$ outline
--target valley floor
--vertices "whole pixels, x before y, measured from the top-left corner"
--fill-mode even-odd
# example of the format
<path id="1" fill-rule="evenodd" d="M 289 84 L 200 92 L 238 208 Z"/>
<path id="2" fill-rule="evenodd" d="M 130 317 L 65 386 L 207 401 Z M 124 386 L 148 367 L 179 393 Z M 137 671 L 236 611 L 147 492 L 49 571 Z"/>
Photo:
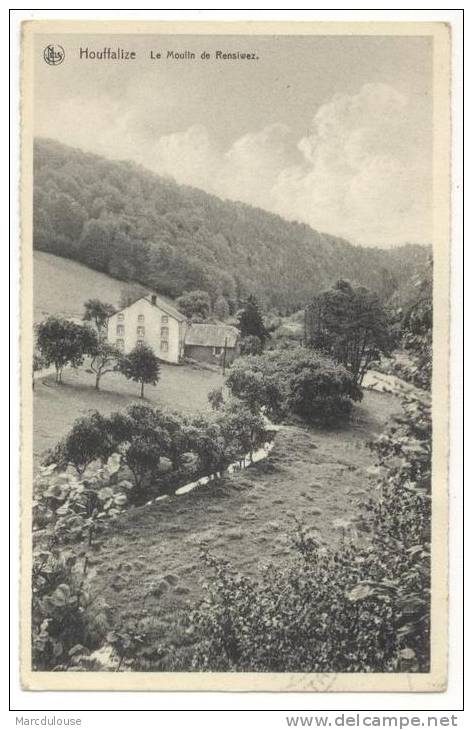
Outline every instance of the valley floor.
<path id="1" fill-rule="evenodd" d="M 162 502 L 130 510 L 121 516 L 119 523 L 110 534 L 102 537 L 94 559 L 94 589 L 111 607 L 115 629 L 154 627 L 177 653 L 185 650 L 186 637 L 175 630 L 175 618 L 187 603 L 193 605 L 202 597 L 202 583 L 207 576 L 200 554 L 203 546 L 216 556 L 227 559 L 244 574 L 257 577 L 269 562 L 283 564 L 289 556 L 291 536 L 298 518 L 322 543 L 329 545 L 340 539 L 341 532 L 336 520 L 349 520 L 357 514 L 360 501 L 373 486 L 374 476 L 369 473 L 374 458 L 366 443 L 381 431 L 385 422 L 399 407 L 396 398 L 388 394 L 369 392 L 357 408 L 354 422 L 346 428 L 332 431 L 284 426 L 277 434 L 275 446 L 268 459 L 234 476 L 201 488 L 184 496 L 173 496 Z"/>

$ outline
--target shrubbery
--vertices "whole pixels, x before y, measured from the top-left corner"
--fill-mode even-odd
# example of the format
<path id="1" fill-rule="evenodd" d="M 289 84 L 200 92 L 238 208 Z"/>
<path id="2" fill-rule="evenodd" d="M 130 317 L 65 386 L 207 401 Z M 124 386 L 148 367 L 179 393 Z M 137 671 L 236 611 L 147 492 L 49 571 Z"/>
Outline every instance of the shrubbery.
<path id="1" fill-rule="evenodd" d="M 263 344 L 259 336 L 253 335 L 247 335 L 241 339 L 240 345 L 240 349 L 241 355 L 260 355 L 263 349 Z"/>
<path id="2" fill-rule="evenodd" d="M 32 665 L 34 670 L 64 670 L 81 665 L 89 653 L 103 644 L 109 627 L 107 607 L 98 595 L 93 593 L 90 581 L 90 556 L 93 551 L 97 534 L 105 530 L 127 503 L 131 483 L 122 480 L 112 484 L 112 478 L 119 466 L 117 459 L 111 459 L 107 465 L 97 470 L 89 479 L 82 479 L 66 474 L 54 474 L 52 465 L 41 471 L 34 485 L 33 518 L 34 544 L 32 578 Z"/>
<path id="3" fill-rule="evenodd" d="M 292 412 L 308 421 L 316 421 L 325 423 L 349 416 L 354 402 L 362 399 L 362 391 L 345 368 L 311 350 L 301 347 L 293 348 L 268 351 L 261 355 L 241 358 L 235 362 L 227 380 L 227 386 L 233 396 L 242 400 L 254 411 L 264 408 L 269 417 L 277 421 Z"/>
<path id="4" fill-rule="evenodd" d="M 45 462 L 63 470 L 72 465 L 81 477 L 88 467 L 95 461 L 105 462 L 113 454 L 119 455 L 121 464 L 128 469 L 134 486 L 130 499 L 135 502 L 142 502 L 151 487 L 174 488 L 189 480 L 223 470 L 233 461 L 253 452 L 266 440 L 267 434 L 264 420 L 261 415 L 250 410 L 244 403 L 231 401 L 225 404 L 222 400 L 214 413 L 190 418 L 144 405 L 135 404 L 120 412 L 114 412 L 107 417 L 95 412 L 76 421 L 68 434 L 47 456 Z M 168 459 L 168 470 L 162 470 L 162 459 Z M 192 469 L 184 468 L 185 461 L 193 463 Z"/>

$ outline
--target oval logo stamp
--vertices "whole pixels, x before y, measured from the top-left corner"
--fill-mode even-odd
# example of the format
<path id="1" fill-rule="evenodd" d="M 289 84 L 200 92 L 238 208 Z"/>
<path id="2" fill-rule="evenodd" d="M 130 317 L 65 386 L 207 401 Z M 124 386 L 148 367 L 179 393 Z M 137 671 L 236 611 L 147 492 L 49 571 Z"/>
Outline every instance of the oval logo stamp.
<path id="1" fill-rule="evenodd" d="M 43 52 L 43 57 L 46 62 L 50 65 L 57 65 L 61 64 L 64 60 L 65 56 L 65 51 L 61 45 L 51 44 L 46 46 Z"/>

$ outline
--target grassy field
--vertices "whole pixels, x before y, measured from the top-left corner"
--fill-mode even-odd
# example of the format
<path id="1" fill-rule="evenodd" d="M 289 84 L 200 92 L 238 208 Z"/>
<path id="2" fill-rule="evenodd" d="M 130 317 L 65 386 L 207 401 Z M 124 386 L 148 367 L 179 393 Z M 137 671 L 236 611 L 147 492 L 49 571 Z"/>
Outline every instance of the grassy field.
<path id="1" fill-rule="evenodd" d="M 37 380 L 34 391 L 34 461 L 38 466 L 42 452 L 55 445 L 70 428 L 75 419 L 95 409 L 106 415 L 139 400 L 140 385 L 132 381 L 128 381 L 120 374 L 111 373 L 104 376 L 101 382 L 101 390 L 97 391 L 94 386 L 94 376 L 82 369 L 74 370 L 69 368 L 63 372 L 63 384 L 57 385 L 53 374 Z M 209 408 L 207 394 L 212 388 L 220 386 L 223 382 L 223 376 L 217 372 L 185 366 L 176 366 L 161 364 L 160 380 L 157 386 L 145 386 L 145 403 L 164 406 L 188 413 L 195 413 Z"/>
<path id="2" fill-rule="evenodd" d="M 246 471 L 219 481 L 183 496 L 173 496 L 161 502 L 128 510 L 109 534 L 102 536 L 96 547 L 93 559 L 93 588 L 110 606 L 114 627 L 136 630 L 153 626 L 176 654 L 185 654 L 186 636 L 175 629 L 176 618 L 186 605 L 194 605 L 202 595 L 202 583 L 208 575 L 199 553 L 204 545 L 215 555 L 228 559 L 248 576 L 259 576 L 269 562 L 284 564 L 291 552 L 290 535 L 299 519 L 323 543 L 329 545 L 341 538 L 337 520 L 350 519 L 356 515 L 360 501 L 372 487 L 374 478 L 370 473 L 374 458 L 366 443 L 381 431 L 385 422 L 399 407 L 399 401 L 392 394 L 369 391 L 357 407 L 352 422 L 344 428 L 328 430 L 290 426 L 284 427 L 277 433 L 275 446 L 269 457 Z M 37 466 L 43 452 L 55 444 L 69 429 L 76 418 L 96 409 L 106 414 L 139 400 L 139 385 L 114 374 L 105 375 L 100 392 L 94 389 L 94 377 L 83 369 L 64 371 L 63 384 L 56 386 L 53 374 L 39 379 L 34 389 L 34 457 Z M 37 321 L 51 312 L 80 317 L 83 303 L 87 298 L 96 297 L 117 304 L 125 285 L 75 263 L 46 254 L 35 253 L 35 317 Z M 186 366 L 162 365 L 160 381 L 156 387 L 146 386 L 146 402 L 190 413 L 208 409 L 207 393 L 224 382 L 220 373 Z"/>
<path id="3" fill-rule="evenodd" d="M 285 563 L 290 552 L 290 534 L 298 518 L 327 546 L 340 538 L 336 519 L 350 519 L 356 514 L 360 498 L 368 493 L 373 483 L 369 470 L 373 463 L 373 456 L 366 444 L 369 439 L 380 432 L 386 419 L 398 408 L 397 400 L 389 394 L 367 393 L 362 405 L 357 407 L 354 422 L 342 430 L 323 430 L 287 427 L 278 432 L 275 446 L 268 459 L 235 476 L 180 497 L 174 496 L 162 502 L 130 510 L 121 517 L 117 529 L 100 540 L 94 559 L 94 588 L 112 608 L 114 625 L 118 628 L 152 626 L 173 646 L 173 653 L 185 652 L 186 637 L 175 630 L 175 618 L 186 604 L 194 605 L 202 595 L 202 583 L 206 578 L 206 570 L 200 557 L 201 546 L 207 546 L 213 554 L 228 559 L 246 575 L 259 576 L 268 562 Z"/>

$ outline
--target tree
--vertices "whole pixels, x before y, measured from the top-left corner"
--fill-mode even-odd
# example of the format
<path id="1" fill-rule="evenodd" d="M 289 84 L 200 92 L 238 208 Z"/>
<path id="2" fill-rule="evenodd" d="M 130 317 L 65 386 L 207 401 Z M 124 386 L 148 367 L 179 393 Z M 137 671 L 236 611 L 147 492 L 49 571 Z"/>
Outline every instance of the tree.
<path id="1" fill-rule="evenodd" d="M 64 367 L 69 364 L 73 367 L 82 365 L 85 355 L 95 352 L 98 344 L 97 335 L 88 325 L 81 325 L 61 317 L 51 316 L 37 326 L 37 346 L 46 367 L 53 364 L 56 370 L 56 383 L 62 382 L 62 372 Z"/>
<path id="2" fill-rule="evenodd" d="M 145 295 L 146 291 L 145 289 L 137 285 L 132 285 L 130 284 L 120 290 L 119 307 L 120 309 L 124 309 L 132 303 L 136 301 Z M 128 276 L 125 277 L 119 278 L 132 278 Z"/>
<path id="3" fill-rule="evenodd" d="M 185 293 L 177 299 L 176 304 L 179 310 L 190 319 L 193 318 L 206 319 L 209 315 L 211 306 L 209 294 L 205 291 L 199 290 L 194 290 Z"/>
<path id="4" fill-rule="evenodd" d="M 140 397 L 144 399 L 144 384 L 150 384 L 155 385 L 159 382 L 160 365 L 159 360 L 152 348 L 145 344 L 134 347 L 131 352 L 123 357 L 120 361 L 119 368 L 122 373 L 128 379 L 141 383 L 141 388 Z"/>
<path id="5" fill-rule="evenodd" d="M 250 294 L 243 309 L 238 315 L 239 327 L 242 337 L 245 338 L 248 336 L 257 336 L 263 344 L 269 336 L 269 334 L 263 322 L 258 303 L 255 296 Z"/>
<path id="6" fill-rule="evenodd" d="M 84 303 L 85 313 L 84 311 L 83 321 L 92 321 L 95 325 L 99 336 L 101 336 L 108 319 L 111 316 L 116 312 L 115 307 L 111 304 L 103 302 L 98 299 L 90 299 Z"/>
<path id="7" fill-rule="evenodd" d="M 364 287 L 352 284 L 344 280 L 340 280 L 330 289 L 322 292 L 314 298 L 308 308 L 306 321 L 307 335 L 310 346 L 325 353 L 346 367 L 352 374 L 354 381 L 360 385 L 368 368 L 379 359 L 381 354 L 389 352 L 391 346 L 388 325 L 387 314 L 377 295 Z"/>
<path id="8" fill-rule="evenodd" d="M 92 357 L 89 370 L 88 372 L 95 374 L 95 387 L 98 391 L 100 388 L 100 380 L 105 374 L 118 371 L 120 368 L 120 361 L 122 357 L 122 353 L 114 346 L 106 341 L 101 340 L 98 343 L 96 351 L 92 353 Z"/>
<path id="9" fill-rule="evenodd" d="M 97 411 L 89 415 L 76 420 L 68 434 L 48 455 L 47 462 L 54 463 L 63 468 L 72 464 L 78 473 L 82 474 L 90 463 L 98 459 L 104 461 L 113 453 L 114 445 L 109 436 L 106 418 Z"/>
<path id="10" fill-rule="evenodd" d="M 217 319 L 221 321 L 225 321 L 230 315 L 230 310 L 229 305 L 226 298 L 222 295 L 220 295 L 215 302 L 213 309 L 213 313 Z"/>

